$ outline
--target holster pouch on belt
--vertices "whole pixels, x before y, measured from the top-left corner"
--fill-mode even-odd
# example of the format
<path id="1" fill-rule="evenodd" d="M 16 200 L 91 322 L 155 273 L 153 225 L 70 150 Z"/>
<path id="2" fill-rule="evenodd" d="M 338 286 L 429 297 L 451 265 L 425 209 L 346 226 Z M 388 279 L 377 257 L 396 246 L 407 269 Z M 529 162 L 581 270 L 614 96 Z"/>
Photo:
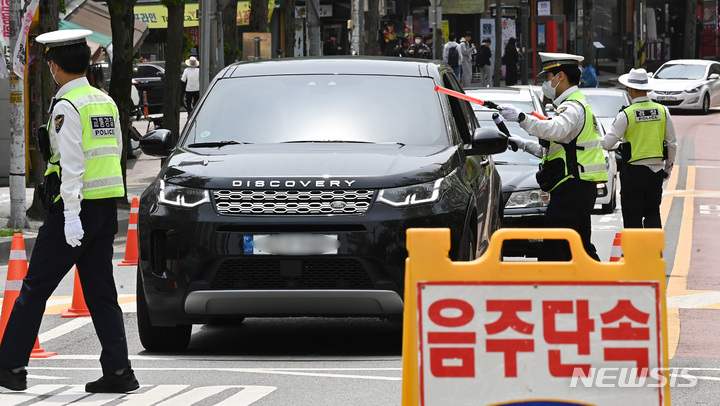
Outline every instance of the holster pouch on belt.
<path id="1" fill-rule="evenodd" d="M 540 170 L 536 174 L 536 180 L 542 190 L 546 192 L 550 191 L 556 184 L 566 177 L 564 160 L 560 158 L 556 158 L 545 163 L 540 166 Z"/>
<path id="2" fill-rule="evenodd" d="M 37 132 L 37 136 L 38 146 L 40 150 L 42 157 L 45 162 L 49 161 L 52 155 L 51 153 L 50 146 L 49 134 L 47 130 L 47 125 L 43 125 L 38 128 Z"/>
<path id="3" fill-rule="evenodd" d="M 59 177 L 57 172 L 53 172 L 44 177 L 44 182 L 38 186 L 38 194 L 45 209 L 49 210 L 52 205 L 57 197 L 60 193 L 60 189 L 61 181 Z"/>

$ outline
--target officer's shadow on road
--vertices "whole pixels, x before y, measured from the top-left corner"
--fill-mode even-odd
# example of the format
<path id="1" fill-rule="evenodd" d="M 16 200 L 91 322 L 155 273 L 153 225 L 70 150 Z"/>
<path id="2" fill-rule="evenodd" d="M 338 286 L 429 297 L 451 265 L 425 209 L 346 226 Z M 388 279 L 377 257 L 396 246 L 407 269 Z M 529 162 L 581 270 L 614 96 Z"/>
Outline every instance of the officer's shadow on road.
<path id="1" fill-rule="evenodd" d="M 402 323 L 372 318 L 322 318 L 299 317 L 295 318 L 248 318 L 238 325 L 221 325 L 211 324 L 194 327 L 190 345 L 184 354 L 265 355 L 305 356 L 309 355 L 324 356 L 378 356 L 401 355 L 402 343 Z"/>

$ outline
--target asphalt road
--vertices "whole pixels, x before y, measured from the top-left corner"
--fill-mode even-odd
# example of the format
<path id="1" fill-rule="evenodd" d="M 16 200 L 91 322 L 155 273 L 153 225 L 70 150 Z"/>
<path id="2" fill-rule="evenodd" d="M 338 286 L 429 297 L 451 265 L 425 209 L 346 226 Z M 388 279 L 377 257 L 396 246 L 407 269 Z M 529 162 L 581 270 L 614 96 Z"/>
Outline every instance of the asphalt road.
<path id="1" fill-rule="evenodd" d="M 100 376 L 98 357 L 100 349 L 89 318 L 62 318 L 59 313 L 71 305 L 74 273 L 69 273 L 48 304 L 39 336 L 41 347 L 59 354 L 48 358 L 31 360 L 29 368 L 29 390 L 23 393 L 0 392 L 0 405 L 82 404 L 87 405 L 361 405 L 398 405 L 401 400 L 401 326 L 374 318 L 353 319 L 294 318 L 290 319 L 249 319 L 236 326 L 195 326 L 189 350 L 176 354 L 156 354 L 145 352 L 139 342 L 135 312 L 135 268 L 117 266 L 115 275 L 125 319 L 131 357 L 141 388 L 132 395 L 88 395 L 83 390 L 84 384 Z M 669 347 L 672 367 L 687 368 L 685 372 L 698 378 L 697 387 L 671 389 L 673 405 L 718 405 L 717 394 L 720 389 L 720 313 L 720 275 L 716 270 L 720 254 L 715 231 L 720 225 L 720 165 L 716 152 L 720 147 L 717 129 L 720 124 L 720 111 L 714 111 L 708 116 L 675 114 L 675 125 L 680 138 L 679 156 L 673 176 L 668 182 L 662 209 L 666 232 L 664 256 L 667 264 Z M 593 240 L 603 261 L 609 259 L 615 234 L 622 230 L 619 208 L 612 215 L 593 215 Z M 116 241 L 115 263 L 121 262 L 124 256 L 125 235 L 119 235 Z M 6 279 L 7 265 L 0 267 L 0 280 Z"/>

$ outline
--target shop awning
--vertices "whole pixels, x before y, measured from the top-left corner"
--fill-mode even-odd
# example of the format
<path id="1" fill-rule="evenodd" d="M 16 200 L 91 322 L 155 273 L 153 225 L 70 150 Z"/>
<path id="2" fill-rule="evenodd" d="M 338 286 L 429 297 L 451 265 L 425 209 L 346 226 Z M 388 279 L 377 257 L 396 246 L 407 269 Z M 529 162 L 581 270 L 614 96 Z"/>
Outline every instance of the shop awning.
<path id="1" fill-rule="evenodd" d="M 80 5 L 65 16 L 64 20 L 90 30 L 98 34 L 112 38 L 112 33 L 110 21 L 110 16 L 107 5 L 97 3 L 90 1 L 86 1 Z M 133 45 L 134 52 L 138 51 L 143 41 L 148 34 L 149 30 L 148 25 L 141 21 L 136 20 L 134 24 Z"/>
<path id="2" fill-rule="evenodd" d="M 111 37 L 95 31 L 87 38 L 87 40 L 98 44 L 103 47 L 107 48 L 112 42 L 112 38 Z M 62 19 L 59 23 L 59 30 L 76 29 L 88 29 L 87 27 L 76 24 Z"/>

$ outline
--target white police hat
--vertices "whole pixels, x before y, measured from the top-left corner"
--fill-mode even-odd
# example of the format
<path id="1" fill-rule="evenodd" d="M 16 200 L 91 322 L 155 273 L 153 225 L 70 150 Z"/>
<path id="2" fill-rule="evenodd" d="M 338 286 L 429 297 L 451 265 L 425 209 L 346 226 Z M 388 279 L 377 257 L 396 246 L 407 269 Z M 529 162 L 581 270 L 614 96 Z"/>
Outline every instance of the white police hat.
<path id="1" fill-rule="evenodd" d="M 564 65 L 572 65 L 577 66 L 580 70 L 580 63 L 584 60 L 583 56 L 564 53 L 553 53 L 539 52 L 538 54 L 541 60 L 541 70 L 537 76 L 541 76 L 554 68 Z"/>
<path id="2" fill-rule="evenodd" d="M 71 29 L 67 30 L 60 30 L 44 33 L 36 37 L 35 41 L 46 45 L 47 49 L 63 46 L 78 44 L 86 44 L 86 38 L 92 34 L 92 31 L 85 29 Z"/>
<path id="3" fill-rule="evenodd" d="M 629 73 L 621 75 L 618 79 L 619 82 L 627 87 L 639 90 L 648 91 L 652 90 L 648 74 L 646 70 L 642 68 L 637 69 L 631 69 Z"/>

